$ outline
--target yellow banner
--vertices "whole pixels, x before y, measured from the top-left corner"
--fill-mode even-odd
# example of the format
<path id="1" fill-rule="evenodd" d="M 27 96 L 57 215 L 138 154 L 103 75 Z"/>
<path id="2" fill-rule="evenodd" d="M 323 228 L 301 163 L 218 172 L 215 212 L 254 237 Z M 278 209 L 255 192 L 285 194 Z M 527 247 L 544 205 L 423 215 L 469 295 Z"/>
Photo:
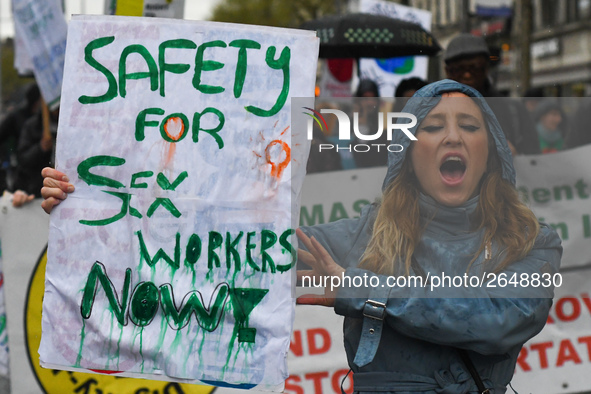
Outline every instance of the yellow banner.
<path id="1" fill-rule="evenodd" d="M 117 0 L 116 9 L 115 15 L 130 16 L 142 16 L 144 7 L 144 0 Z"/>

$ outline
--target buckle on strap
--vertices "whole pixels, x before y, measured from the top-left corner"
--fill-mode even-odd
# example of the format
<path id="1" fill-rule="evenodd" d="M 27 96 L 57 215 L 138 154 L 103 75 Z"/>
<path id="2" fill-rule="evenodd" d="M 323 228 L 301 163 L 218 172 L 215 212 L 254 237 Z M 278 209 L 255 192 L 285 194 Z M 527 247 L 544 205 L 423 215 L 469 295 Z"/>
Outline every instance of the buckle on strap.
<path id="1" fill-rule="evenodd" d="M 386 314 L 386 304 L 375 300 L 368 299 L 365 303 L 363 310 L 363 316 L 373 319 L 379 320 L 383 320 Z"/>

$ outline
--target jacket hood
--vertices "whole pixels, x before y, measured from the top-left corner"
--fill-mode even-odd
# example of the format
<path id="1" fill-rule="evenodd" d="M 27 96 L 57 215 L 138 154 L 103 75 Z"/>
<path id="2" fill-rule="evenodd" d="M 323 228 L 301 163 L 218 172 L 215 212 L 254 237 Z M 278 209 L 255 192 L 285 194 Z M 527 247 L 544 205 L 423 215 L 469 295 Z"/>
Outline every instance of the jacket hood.
<path id="1" fill-rule="evenodd" d="M 401 112 L 411 113 L 417 117 L 417 124 L 408 130 L 415 136 L 418 127 L 427 115 L 439 102 L 443 93 L 459 92 L 473 98 L 475 103 L 480 107 L 489 131 L 493 138 L 502 169 L 502 177 L 515 186 L 515 171 L 513 165 L 512 155 L 499 122 L 484 98 L 478 91 L 468 86 L 449 79 L 445 79 L 428 85 L 418 90 L 408 102 Z M 403 132 L 393 132 L 391 144 L 400 144 L 404 149 L 400 152 L 388 152 L 388 170 L 382 187 L 383 191 L 400 172 L 411 142 Z"/>

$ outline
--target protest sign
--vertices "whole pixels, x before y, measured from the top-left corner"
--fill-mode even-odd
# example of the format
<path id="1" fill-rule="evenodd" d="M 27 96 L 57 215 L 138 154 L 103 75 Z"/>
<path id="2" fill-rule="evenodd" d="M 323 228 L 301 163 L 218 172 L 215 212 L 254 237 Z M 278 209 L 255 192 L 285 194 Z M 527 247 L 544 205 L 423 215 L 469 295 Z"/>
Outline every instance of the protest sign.
<path id="1" fill-rule="evenodd" d="M 66 42 L 67 26 L 59 0 L 13 0 L 12 4 L 16 35 L 22 40 L 33 65 L 33 71 L 43 97 L 48 106 L 52 109 L 58 106 L 61 93 Z M 19 59 L 19 71 L 24 71 L 23 67 L 27 67 L 26 62 L 24 66 Z"/>
<path id="2" fill-rule="evenodd" d="M 33 65 L 30 57 L 24 45 L 25 45 L 21 37 L 15 32 L 14 41 L 14 67 L 19 75 L 20 76 L 33 76 Z"/>
<path id="3" fill-rule="evenodd" d="M 171 394 L 210 394 L 216 388 L 209 386 L 141 379 L 124 378 L 108 375 L 47 369 L 40 367 L 38 349 L 41 336 L 41 316 L 46 264 L 46 253 L 49 217 L 40 207 L 40 198 L 19 208 L 12 207 L 11 197 L 5 194 L 0 199 L 0 241 L 6 246 L 3 251 L 3 261 L 5 269 L 5 288 L 8 335 L 6 362 L 10 359 L 10 393 L 41 394 L 114 393 L 121 394 L 156 393 Z"/>
<path id="4" fill-rule="evenodd" d="M 297 225 L 298 200 L 309 147 L 305 132 L 291 132 L 291 97 L 313 97 L 318 45 L 314 32 L 205 22 L 102 16 L 79 16 L 70 21 L 65 71 L 66 79 L 60 115 L 55 166 L 67 174 L 77 189 L 51 216 L 40 350 L 41 365 L 51 368 L 104 371 L 125 376 L 231 385 L 243 388 L 281 389 L 287 375 L 286 360 L 294 311 L 291 284 L 296 244 L 294 229 Z"/>

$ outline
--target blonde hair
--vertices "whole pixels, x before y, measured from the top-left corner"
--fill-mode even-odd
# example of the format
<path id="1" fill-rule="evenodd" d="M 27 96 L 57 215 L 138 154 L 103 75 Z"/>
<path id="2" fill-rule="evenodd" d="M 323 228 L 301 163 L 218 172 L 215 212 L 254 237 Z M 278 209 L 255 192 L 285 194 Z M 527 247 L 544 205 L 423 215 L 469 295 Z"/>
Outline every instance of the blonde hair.
<path id="1" fill-rule="evenodd" d="M 472 219 L 475 231 L 484 228 L 484 237 L 470 264 L 471 265 L 485 249 L 486 245 L 491 245 L 493 241 L 499 246 L 499 253 L 490 261 L 496 261 L 494 271 L 499 272 L 512 263 L 525 257 L 532 249 L 539 231 L 539 223 L 532 211 L 522 203 L 514 186 L 502 177 L 501 168 L 491 135 L 489 133 L 489 157 L 487 165 L 488 171 L 483 176 L 480 186 L 480 198 Z M 374 224 L 371 238 L 368 246 L 361 259 L 359 267 L 384 275 L 409 275 L 414 251 L 420 241 L 424 229 L 421 226 L 418 198 L 419 194 L 418 182 L 410 169 L 410 152 L 407 156 L 398 175 L 391 183 L 383 194 Z"/>

